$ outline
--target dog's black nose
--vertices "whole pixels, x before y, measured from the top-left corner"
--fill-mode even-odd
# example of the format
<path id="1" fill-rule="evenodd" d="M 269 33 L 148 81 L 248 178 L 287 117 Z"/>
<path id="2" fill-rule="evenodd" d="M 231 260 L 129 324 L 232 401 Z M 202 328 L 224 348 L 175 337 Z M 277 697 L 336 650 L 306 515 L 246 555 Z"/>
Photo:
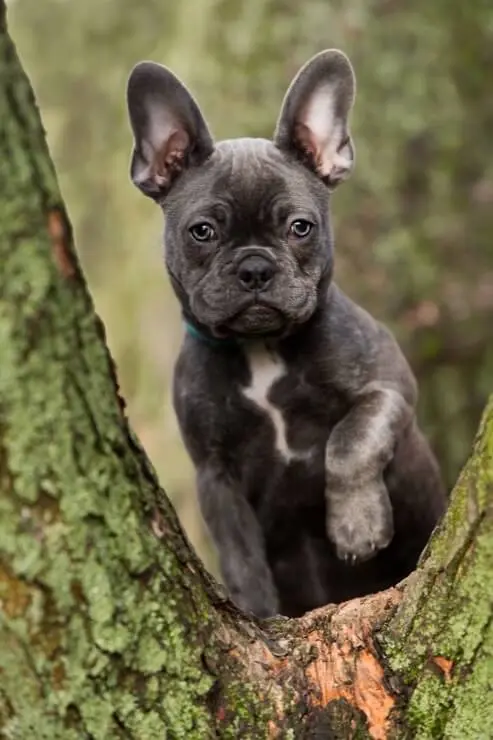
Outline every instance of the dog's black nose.
<path id="1" fill-rule="evenodd" d="M 238 268 L 238 278 L 241 285 L 245 290 L 252 291 L 262 291 L 266 289 L 271 282 L 276 270 L 274 264 L 267 258 L 257 255 L 252 255 L 243 259 Z"/>

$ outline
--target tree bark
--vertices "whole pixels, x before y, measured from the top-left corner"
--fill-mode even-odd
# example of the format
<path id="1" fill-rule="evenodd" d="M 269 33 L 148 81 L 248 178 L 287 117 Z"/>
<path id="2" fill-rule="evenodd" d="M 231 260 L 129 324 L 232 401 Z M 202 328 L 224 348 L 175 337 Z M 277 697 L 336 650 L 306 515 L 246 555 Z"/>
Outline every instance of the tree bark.
<path id="1" fill-rule="evenodd" d="M 297 620 L 278 618 L 261 624 L 238 612 L 194 555 L 144 453 L 129 428 L 114 369 L 73 248 L 71 233 L 32 92 L 7 33 L 4 2 L 0 2 L 0 347 L 0 737 L 19 740 L 62 739 L 203 740 L 207 738 L 446 738 L 480 740 L 493 738 L 493 586 L 493 400 L 487 408 L 471 456 L 454 491 L 448 513 L 432 539 L 415 574 L 392 590 L 337 606 L 328 606 Z"/>

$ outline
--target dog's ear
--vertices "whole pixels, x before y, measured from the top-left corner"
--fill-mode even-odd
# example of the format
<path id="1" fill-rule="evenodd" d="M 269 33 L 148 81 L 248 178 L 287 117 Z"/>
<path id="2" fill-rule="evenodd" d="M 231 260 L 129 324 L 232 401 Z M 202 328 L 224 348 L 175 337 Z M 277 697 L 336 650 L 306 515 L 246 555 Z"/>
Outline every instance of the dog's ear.
<path id="1" fill-rule="evenodd" d="M 274 137 L 274 141 L 279 148 L 295 156 L 320 177 L 331 189 L 348 177 L 353 167 L 355 154 L 353 145 L 349 132 L 348 121 L 355 95 L 355 78 L 352 66 L 345 54 L 337 50 L 326 50 L 316 55 L 302 67 L 290 85 L 283 102 Z"/>
<path id="2" fill-rule="evenodd" d="M 184 85 L 167 68 L 152 62 L 141 62 L 135 66 L 130 75 L 127 87 L 127 100 L 129 116 L 134 138 L 134 149 L 132 155 L 130 172 L 132 181 L 148 196 L 157 199 L 166 195 L 175 178 L 187 167 L 200 164 L 213 152 L 213 140 L 198 106 Z"/>

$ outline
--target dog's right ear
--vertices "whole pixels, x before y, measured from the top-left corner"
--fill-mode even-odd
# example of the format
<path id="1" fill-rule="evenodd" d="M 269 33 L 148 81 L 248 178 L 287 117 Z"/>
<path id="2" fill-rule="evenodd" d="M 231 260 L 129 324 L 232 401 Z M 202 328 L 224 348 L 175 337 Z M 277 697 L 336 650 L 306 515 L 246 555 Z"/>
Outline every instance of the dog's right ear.
<path id="1" fill-rule="evenodd" d="M 198 106 L 184 85 L 167 68 L 152 62 L 141 62 L 135 66 L 130 75 L 127 87 L 127 100 L 129 116 L 134 138 L 134 148 L 131 160 L 131 180 L 146 195 L 157 200 L 166 195 L 176 177 L 187 167 L 201 164 L 213 152 L 213 142 L 207 126 Z"/>

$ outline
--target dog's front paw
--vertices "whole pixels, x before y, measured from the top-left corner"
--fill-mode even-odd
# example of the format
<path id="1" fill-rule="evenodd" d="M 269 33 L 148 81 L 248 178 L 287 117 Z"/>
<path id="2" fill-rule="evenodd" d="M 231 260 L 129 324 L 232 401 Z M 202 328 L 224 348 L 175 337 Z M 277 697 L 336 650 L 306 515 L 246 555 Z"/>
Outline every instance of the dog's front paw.
<path id="1" fill-rule="evenodd" d="M 394 534 L 392 509 L 387 490 L 383 481 L 375 481 L 370 484 L 357 490 L 350 490 L 338 492 L 327 491 L 327 531 L 329 538 L 336 548 L 337 557 L 352 564 L 370 559 L 380 550 L 388 546 Z"/>

